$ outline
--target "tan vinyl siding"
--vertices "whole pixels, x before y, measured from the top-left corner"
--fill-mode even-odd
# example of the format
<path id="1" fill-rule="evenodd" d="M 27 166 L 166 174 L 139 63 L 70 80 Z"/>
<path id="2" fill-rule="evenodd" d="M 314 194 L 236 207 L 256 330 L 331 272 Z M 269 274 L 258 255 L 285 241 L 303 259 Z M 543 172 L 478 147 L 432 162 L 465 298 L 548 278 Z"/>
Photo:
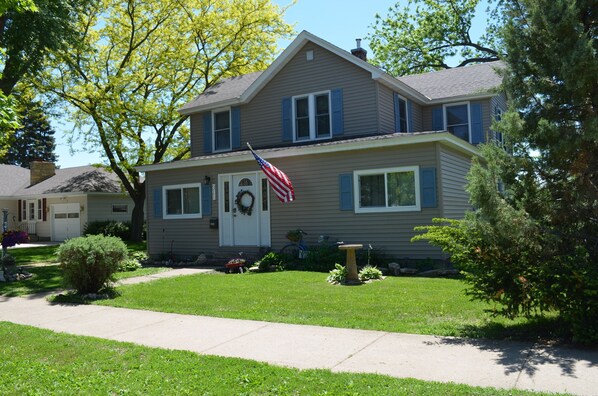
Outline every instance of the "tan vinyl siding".
<path id="1" fill-rule="evenodd" d="M 461 219 L 466 211 L 471 209 L 469 202 L 469 196 L 465 190 L 466 180 L 466 176 L 469 171 L 471 164 L 470 158 L 441 146 L 440 153 L 441 171 L 438 173 L 443 204 L 443 217 L 455 219 Z"/>
<path id="2" fill-rule="evenodd" d="M 411 244 L 410 240 L 414 234 L 413 228 L 418 225 L 430 224 L 432 218 L 441 216 L 440 208 L 425 208 L 420 211 L 406 212 L 357 214 L 352 211 L 340 211 L 339 206 L 339 175 L 359 170 L 404 166 L 436 167 L 436 147 L 432 144 L 388 149 L 376 149 L 276 159 L 273 164 L 287 173 L 295 187 L 296 201 L 289 204 L 281 204 L 270 191 L 271 238 L 273 250 L 278 250 L 287 242 L 284 236 L 288 230 L 300 227 L 309 234 L 306 240 L 308 244 L 313 244 L 319 235 L 328 235 L 343 242 L 371 243 L 374 248 L 396 257 L 424 258 L 428 257 L 441 258 L 441 253 L 424 243 Z M 193 256 L 203 252 L 210 252 L 219 255 L 239 252 L 239 247 L 218 248 L 219 240 L 218 230 L 208 229 L 208 219 L 171 220 L 155 219 L 153 215 L 153 189 L 166 185 L 200 182 L 206 174 L 216 181 L 218 174 L 248 171 L 257 170 L 254 160 L 227 166 L 148 172 L 148 202 L 149 244 L 150 254 L 156 255 L 169 252 L 172 240 L 174 253 L 178 255 Z M 217 203 L 212 201 L 212 217 L 217 217 Z M 255 247 L 243 251 L 253 253 L 259 249 Z"/>
<path id="3" fill-rule="evenodd" d="M 88 222 L 110 220 L 127 222 L 131 221 L 131 216 L 133 208 L 133 201 L 128 196 L 123 194 L 124 195 L 88 195 Z M 129 206 L 127 212 L 112 213 L 112 204 L 125 204 Z"/>
<path id="4" fill-rule="evenodd" d="M 380 128 L 380 133 L 391 133 L 395 131 L 394 97 L 393 99 L 394 92 L 390 89 L 382 84 L 378 84 L 378 102 L 379 106 L 378 109 Z M 418 132 L 422 131 L 422 107 L 418 104 L 402 95 L 401 95 L 412 103 L 412 112 L 411 114 L 413 127 L 413 132 Z"/>
<path id="5" fill-rule="evenodd" d="M 343 88 L 344 137 L 372 134 L 377 133 L 378 120 L 376 87 L 371 74 L 324 49 L 312 43 L 307 43 L 250 102 L 240 107 L 241 139 L 243 145 L 248 141 L 256 148 L 269 146 L 282 145 L 282 98 Z M 203 114 L 191 116 L 192 156 L 203 155 Z M 306 53 L 309 49 L 314 51 L 314 58 L 311 62 L 306 60 Z"/>
<path id="6" fill-rule="evenodd" d="M 424 106 L 420 107 L 421 111 L 422 125 L 422 131 L 432 131 L 433 129 L 433 125 L 432 112 L 434 108 L 438 107 L 442 107 L 442 105 L 435 105 L 431 106 Z"/>
<path id="7" fill-rule="evenodd" d="M 380 125 L 379 129 L 381 133 L 391 133 L 395 132 L 395 121 L 393 91 L 385 86 L 377 83 L 378 87 L 378 101 L 379 105 L 378 107 L 379 121 Z"/>
<path id="8" fill-rule="evenodd" d="M 203 114 L 194 114 L 189 117 L 190 122 L 191 150 L 191 156 L 194 157 L 200 156 L 204 154 L 203 141 L 204 141 L 203 130 L 204 132 L 203 119 Z"/>

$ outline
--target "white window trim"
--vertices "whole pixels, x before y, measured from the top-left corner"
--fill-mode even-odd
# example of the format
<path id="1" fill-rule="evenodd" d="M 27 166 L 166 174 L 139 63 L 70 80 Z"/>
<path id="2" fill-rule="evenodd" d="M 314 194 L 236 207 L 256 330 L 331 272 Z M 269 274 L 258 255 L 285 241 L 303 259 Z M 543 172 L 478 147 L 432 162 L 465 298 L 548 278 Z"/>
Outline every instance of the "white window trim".
<path id="1" fill-rule="evenodd" d="M 42 221 L 43 219 L 43 213 L 40 213 L 39 209 L 41 208 L 39 205 L 38 201 L 41 201 L 41 199 L 28 199 L 30 200 L 25 200 L 26 204 L 25 217 L 23 221 L 30 222 L 35 222 Z M 31 202 L 34 206 L 34 219 L 30 219 L 29 217 L 30 211 L 29 211 Z"/>
<path id="2" fill-rule="evenodd" d="M 321 140 L 332 139 L 332 114 L 331 91 L 327 90 L 328 91 L 323 91 L 300 95 L 296 95 L 291 98 L 292 102 L 292 122 L 293 142 L 300 142 Z M 328 136 L 316 138 L 316 108 L 315 97 L 324 94 L 328 94 L 329 118 L 329 128 L 330 132 Z M 301 139 L 297 139 L 296 122 L 296 99 L 300 99 L 302 98 L 308 98 L 309 120 L 309 128 L 310 136 L 308 140 L 307 138 Z"/>
<path id="3" fill-rule="evenodd" d="M 471 116 L 470 102 L 468 101 L 464 101 L 466 102 L 459 102 L 453 103 L 443 104 L 443 114 L 444 130 L 448 131 L 448 119 L 446 109 L 447 107 L 451 107 L 463 105 L 467 105 L 468 117 L 468 142 L 472 144 L 472 134 L 471 127 L 472 123 Z"/>
<path id="4" fill-rule="evenodd" d="M 505 147 L 504 134 L 500 133 L 501 132 L 494 131 L 495 140 L 500 146 L 504 148 Z M 502 120 L 502 116 L 504 113 L 503 109 L 498 106 L 495 106 L 494 111 L 494 119 L 495 121 L 499 121 Z M 499 137 L 499 132 L 500 134 L 500 140 Z M 499 119 L 500 116 L 500 120 Z"/>
<path id="5" fill-rule="evenodd" d="M 167 185 L 162 187 L 162 201 L 163 219 L 185 219 L 202 218 L 202 183 L 192 183 L 190 184 Z M 195 214 L 167 214 L 167 190 L 173 190 L 180 189 L 182 193 L 182 188 L 195 188 L 196 186 L 199 190 L 199 213 Z M 183 208 L 183 202 L 181 201 L 181 208 Z M 181 199 L 183 196 L 181 192 Z"/>
<path id="6" fill-rule="evenodd" d="M 212 120 L 212 132 L 211 130 L 212 138 L 212 153 L 232 151 L 232 114 L 231 107 L 226 107 L 213 110 L 211 114 Z M 222 149 L 216 149 L 216 138 L 215 134 L 216 130 L 216 125 L 215 114 L 218 113 L 224 112 L 228 110 L 229 116 L 229 142 L 230 144 L 228 148 Z"/>
<path id="7" fill-rule="evenodd" d="M 373 213 L 396 212 L 400 212 L 421 211 L 421 209 L 419 166 L 408 166 L 404 167 L 384 168 L 379 169 L 363 170 L 353 171 L 354 203 L 355 213 Z M 360 207 L 360 189 L 359 180 L 360 176 L 376 175 L 389 173 L 404 172 L 408 172 L 413 170 L 415 179 L 415 198 L 416 204 L 408 206 L 378 207 L 370 207 L 366 208 Z M 387 198 L 387 186 L 385 180 L 385 198 Z"/>
<path id="8" fill-rule="evenodd" d="M 408 102 L 407 98 L 406 98 L 401 95 L 397 93 L 396 92 L 397 97 L 405 102 L 405 114 L 406 126 L 405 131 L 400 131 L 403 133 L 411 133 L 414 132 L 410 130 L 409 125 L 409 119 Z M 400 107 L 399 105 L 399 109 L 400 111 Z"/>

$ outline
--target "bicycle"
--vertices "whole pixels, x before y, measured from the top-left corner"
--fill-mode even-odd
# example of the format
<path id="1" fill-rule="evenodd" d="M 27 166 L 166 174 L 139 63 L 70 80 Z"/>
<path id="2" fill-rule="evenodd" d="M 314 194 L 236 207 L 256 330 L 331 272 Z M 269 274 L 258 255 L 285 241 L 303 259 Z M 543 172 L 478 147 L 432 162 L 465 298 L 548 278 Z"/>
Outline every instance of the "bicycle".
<path id="1" fill-rule="evenodd" d="M 308 234 L 301 229 L 297 229 L 287 232 L 286 237 L 291 243 L 286 245 L 280 249 L 280 253 L 288 256 L 294 259 L 303 259 L 307 257 L 308 247 L 303 240 L 303 236 Z"/>

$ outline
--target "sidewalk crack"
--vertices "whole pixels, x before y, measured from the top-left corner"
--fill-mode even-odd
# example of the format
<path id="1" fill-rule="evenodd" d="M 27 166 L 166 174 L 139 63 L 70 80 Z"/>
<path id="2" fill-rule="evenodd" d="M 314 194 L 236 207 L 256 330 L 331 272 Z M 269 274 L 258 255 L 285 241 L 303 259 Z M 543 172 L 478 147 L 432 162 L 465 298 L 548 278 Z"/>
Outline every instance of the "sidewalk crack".
<path id="1" fill-rule="evenodd" d="M 350 359 L 361 352 L 375 343 L 390 333 L 386 332 L 384 332 L 384 333 L 359 349 L 355 351 L 356 352 L 350 354 L 336 364 L 329 368 L 332 370 Z"/>

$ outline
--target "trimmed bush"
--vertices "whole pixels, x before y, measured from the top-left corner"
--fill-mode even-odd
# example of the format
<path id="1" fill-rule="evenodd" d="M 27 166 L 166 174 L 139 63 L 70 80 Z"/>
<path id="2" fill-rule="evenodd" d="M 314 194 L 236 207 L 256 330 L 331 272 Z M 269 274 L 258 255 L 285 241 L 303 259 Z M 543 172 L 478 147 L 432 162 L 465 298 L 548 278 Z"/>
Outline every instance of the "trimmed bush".
<path id="1" fill-rule="evenodd" d="M 140 263 L 137 259 L 131 258 L 127 258 L 119 263 L 117 272 L 121 272 L 134 271 L 142 267 Z"/>
<path id="2" fill-rule="evenodd" d="M 73 288 L 80 294 L 97 293 L 110 282 L 114 280 L 113 275 L 118 269 L 120 262 L 127 258 L 127 248 L 120 238 L 98 235 L 90 235 L 90 236 L 74 238 L 67 241 L 60 246 L 57 252 L 64 278 L 65 286 L 69 288 Z"/>
<path id="3" fill-rule="evenodd" d="M 310 248 L 305 259 L 301 260 L 301 265 L 302 269 L 309 271 L 324 272 L 328 272 L 335 269 L 335 264 L 344 262 L 345 258 L 344 252 L 340 251 L 336 245 L 321 244 Z"/>
<path id="4" fill-rule="evenodd" d="M 130 222 L 112 221 L 105 220 L 107 221 L 94 221 L 86 224 L 84 231 L 84 235 L 99 235 L 112 236 L 117 237 L 123 240 L 130 240 Z"/>

